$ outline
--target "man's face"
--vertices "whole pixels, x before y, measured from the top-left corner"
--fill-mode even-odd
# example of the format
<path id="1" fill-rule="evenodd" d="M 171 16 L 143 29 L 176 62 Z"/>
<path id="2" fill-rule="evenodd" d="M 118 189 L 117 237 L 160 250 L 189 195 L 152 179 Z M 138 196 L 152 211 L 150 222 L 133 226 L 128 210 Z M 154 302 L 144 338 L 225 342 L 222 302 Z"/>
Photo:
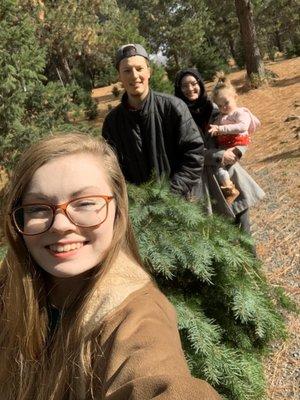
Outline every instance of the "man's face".
<path id="1" fill-rule="evenodd" d="M 150 69 L 145 58 L 141 56 L 133 56 L 121 60 L 119 67 L 119 78 L 123 85 L 129 97 L 134 97 L 140 100 L 144 100 L 147 95 L 149 91 L 149 87 Z"/>

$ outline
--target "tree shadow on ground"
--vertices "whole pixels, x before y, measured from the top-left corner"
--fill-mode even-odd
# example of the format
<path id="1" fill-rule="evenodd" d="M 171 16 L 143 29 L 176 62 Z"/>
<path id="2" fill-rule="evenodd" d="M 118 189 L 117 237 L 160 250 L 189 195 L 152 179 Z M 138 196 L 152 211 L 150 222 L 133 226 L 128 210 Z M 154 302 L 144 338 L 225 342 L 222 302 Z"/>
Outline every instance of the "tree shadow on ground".
<path id="1" fill-rule="evenodd" d="M 299 149 L 295 149 L 295 150 L 282 153 L 271 156 L 265 158 L 260 160 L 259 163 L 266 162 L 271 162 L 285 159 L 289 159 L 300 158 L 300 151 Z"/>
<path id="2" fill-rule="evenodd" d="M 243 94 L 249 92 L 249 91 L 254 89 L 247 81 L 246 75 L 242 77 L 238 78 L 231 81 L 235 88 L 238 94 Z M 272 78 L 269 82 L 269 84 L 274 87 L 285 87 L 294 85 L 298 83 L 300 83 L 300 75 L 291 78 L 283 79 L 277 79 L 273 81 L 272 82 Z"/>
<path id="3" fill-rule="evenodd" d="M 277 87 L 284 87 L 296 84 L 300 82 L 300 75 L 299 75 L 292 78 L 277 80 L 272 83 L 272 86 Z"/>

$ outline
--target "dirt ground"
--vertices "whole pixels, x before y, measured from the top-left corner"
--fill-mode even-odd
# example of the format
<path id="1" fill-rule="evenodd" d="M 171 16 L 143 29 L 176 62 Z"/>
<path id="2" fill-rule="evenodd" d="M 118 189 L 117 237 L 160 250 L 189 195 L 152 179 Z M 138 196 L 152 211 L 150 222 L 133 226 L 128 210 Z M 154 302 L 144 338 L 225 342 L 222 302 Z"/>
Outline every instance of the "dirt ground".
<path id="1" fill-rule="evenodd" d="M 300 180 L 299 176 L 300 164 L 300 58 L 267 63 L 266 67 L 278 75 L 272 83 L 259 89 L 247 90 L 245 86 L 245 70 L 232 73 L 230 77 L 239 93 L 239 104 L 249 108 L 262 121 L 262 128 L 253 134 L 251 146 L 241 163 L 266 192 L 266 198 L 251 210 L 252 229 L 256 242 L 258 255 L 263 261 L 270 284 L 283 287 L 288 295 L 300 306 L 299 247 L 300 219 L 299 215 L 300 191 Z M 291 312 L 286 312 L 285 316 L 288 324 L 289 337 L 286 341 L 272 343 L 272 353 L 265 359 L 265 367 L 267 379 L 269 400 L 300 400 L 300 324 L 299 317 Z M 102 123 L 107 112 L 120 101 L 112 95 L 112 86 L 94 90 L 92 95 L 98 103 L 101 118 L 98 122 Z M 208 83 L 208 90 L 213 84 Z"/>
<path id="2" fill-rule="evenodd" d="M 299 213 L 300 193 L 300 180 L 299 176 L 300 164 L 300 58 L 268 64 L 267 68 L 278 74 L 278 78 L 269 86 L 240 94 L 240 103 L 254 112 L 262 122 L 262 128 L 254 134 L 251 146 L 243 161 L 245 167 L 266 192 L 265 199 L 252 209 L 253 232 L 256 240 L 258 253 L 264 262 L 268 279 L 272 285 L 284 287 L 285 291 L 300 306 L 299 251 L 300 221 Z M 268 399 L 273 400 L 300 399 L 300 324 L 299 317 L 292 313 L 286 313 L 289 332 L 289 337 L 287 341 L 273 344 L 273 352 L 265 361 L 265 366 L 268 384 Z M 243 73 L 236 73 L 231 76 L 236 86 L 242 85 Z"/>

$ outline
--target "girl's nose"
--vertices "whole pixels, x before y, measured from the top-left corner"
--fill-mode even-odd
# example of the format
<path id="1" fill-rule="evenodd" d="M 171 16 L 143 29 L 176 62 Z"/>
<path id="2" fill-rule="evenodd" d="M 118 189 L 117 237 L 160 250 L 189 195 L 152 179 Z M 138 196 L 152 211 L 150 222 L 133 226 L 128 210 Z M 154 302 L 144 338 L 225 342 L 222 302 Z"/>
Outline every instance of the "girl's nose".
<path id="1" fill-rule="evenodd" d="M 62 232 L 76 229 L 76 225 L 73 224 L 67 216 L 62 210 L 57 210 L 59 211 L 56 211 L 52 225 L 50 229 L 51 231 Z"/>

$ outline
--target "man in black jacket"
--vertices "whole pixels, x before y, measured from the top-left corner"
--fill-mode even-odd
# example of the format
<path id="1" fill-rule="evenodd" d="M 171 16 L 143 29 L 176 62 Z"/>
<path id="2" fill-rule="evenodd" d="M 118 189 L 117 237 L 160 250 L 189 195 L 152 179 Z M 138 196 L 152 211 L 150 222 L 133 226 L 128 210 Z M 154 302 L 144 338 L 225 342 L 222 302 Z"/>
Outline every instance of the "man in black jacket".
<path id="1" fill-rule="evenodd" d="M 154 173 L 158 178 L 165 177 L 169 179 L 173 191 L 188 198 L 200 197 L 201 177 L 203 165 L 203 141 L 186 105 L 179 99 L 172 96 L 155 92 L 149 88 L 150 69 L 148 54 L 140 44 L 130 44 L 120 47 L 116 54 L 116 67 L 119 73 L 119 78 L 125 88 L 125 92 L 119 105 L 108 114 L 103 124 L 102 135 L 116 151 L 122 170 L 127 181 L 138 185 L 149 180 Z"/>

